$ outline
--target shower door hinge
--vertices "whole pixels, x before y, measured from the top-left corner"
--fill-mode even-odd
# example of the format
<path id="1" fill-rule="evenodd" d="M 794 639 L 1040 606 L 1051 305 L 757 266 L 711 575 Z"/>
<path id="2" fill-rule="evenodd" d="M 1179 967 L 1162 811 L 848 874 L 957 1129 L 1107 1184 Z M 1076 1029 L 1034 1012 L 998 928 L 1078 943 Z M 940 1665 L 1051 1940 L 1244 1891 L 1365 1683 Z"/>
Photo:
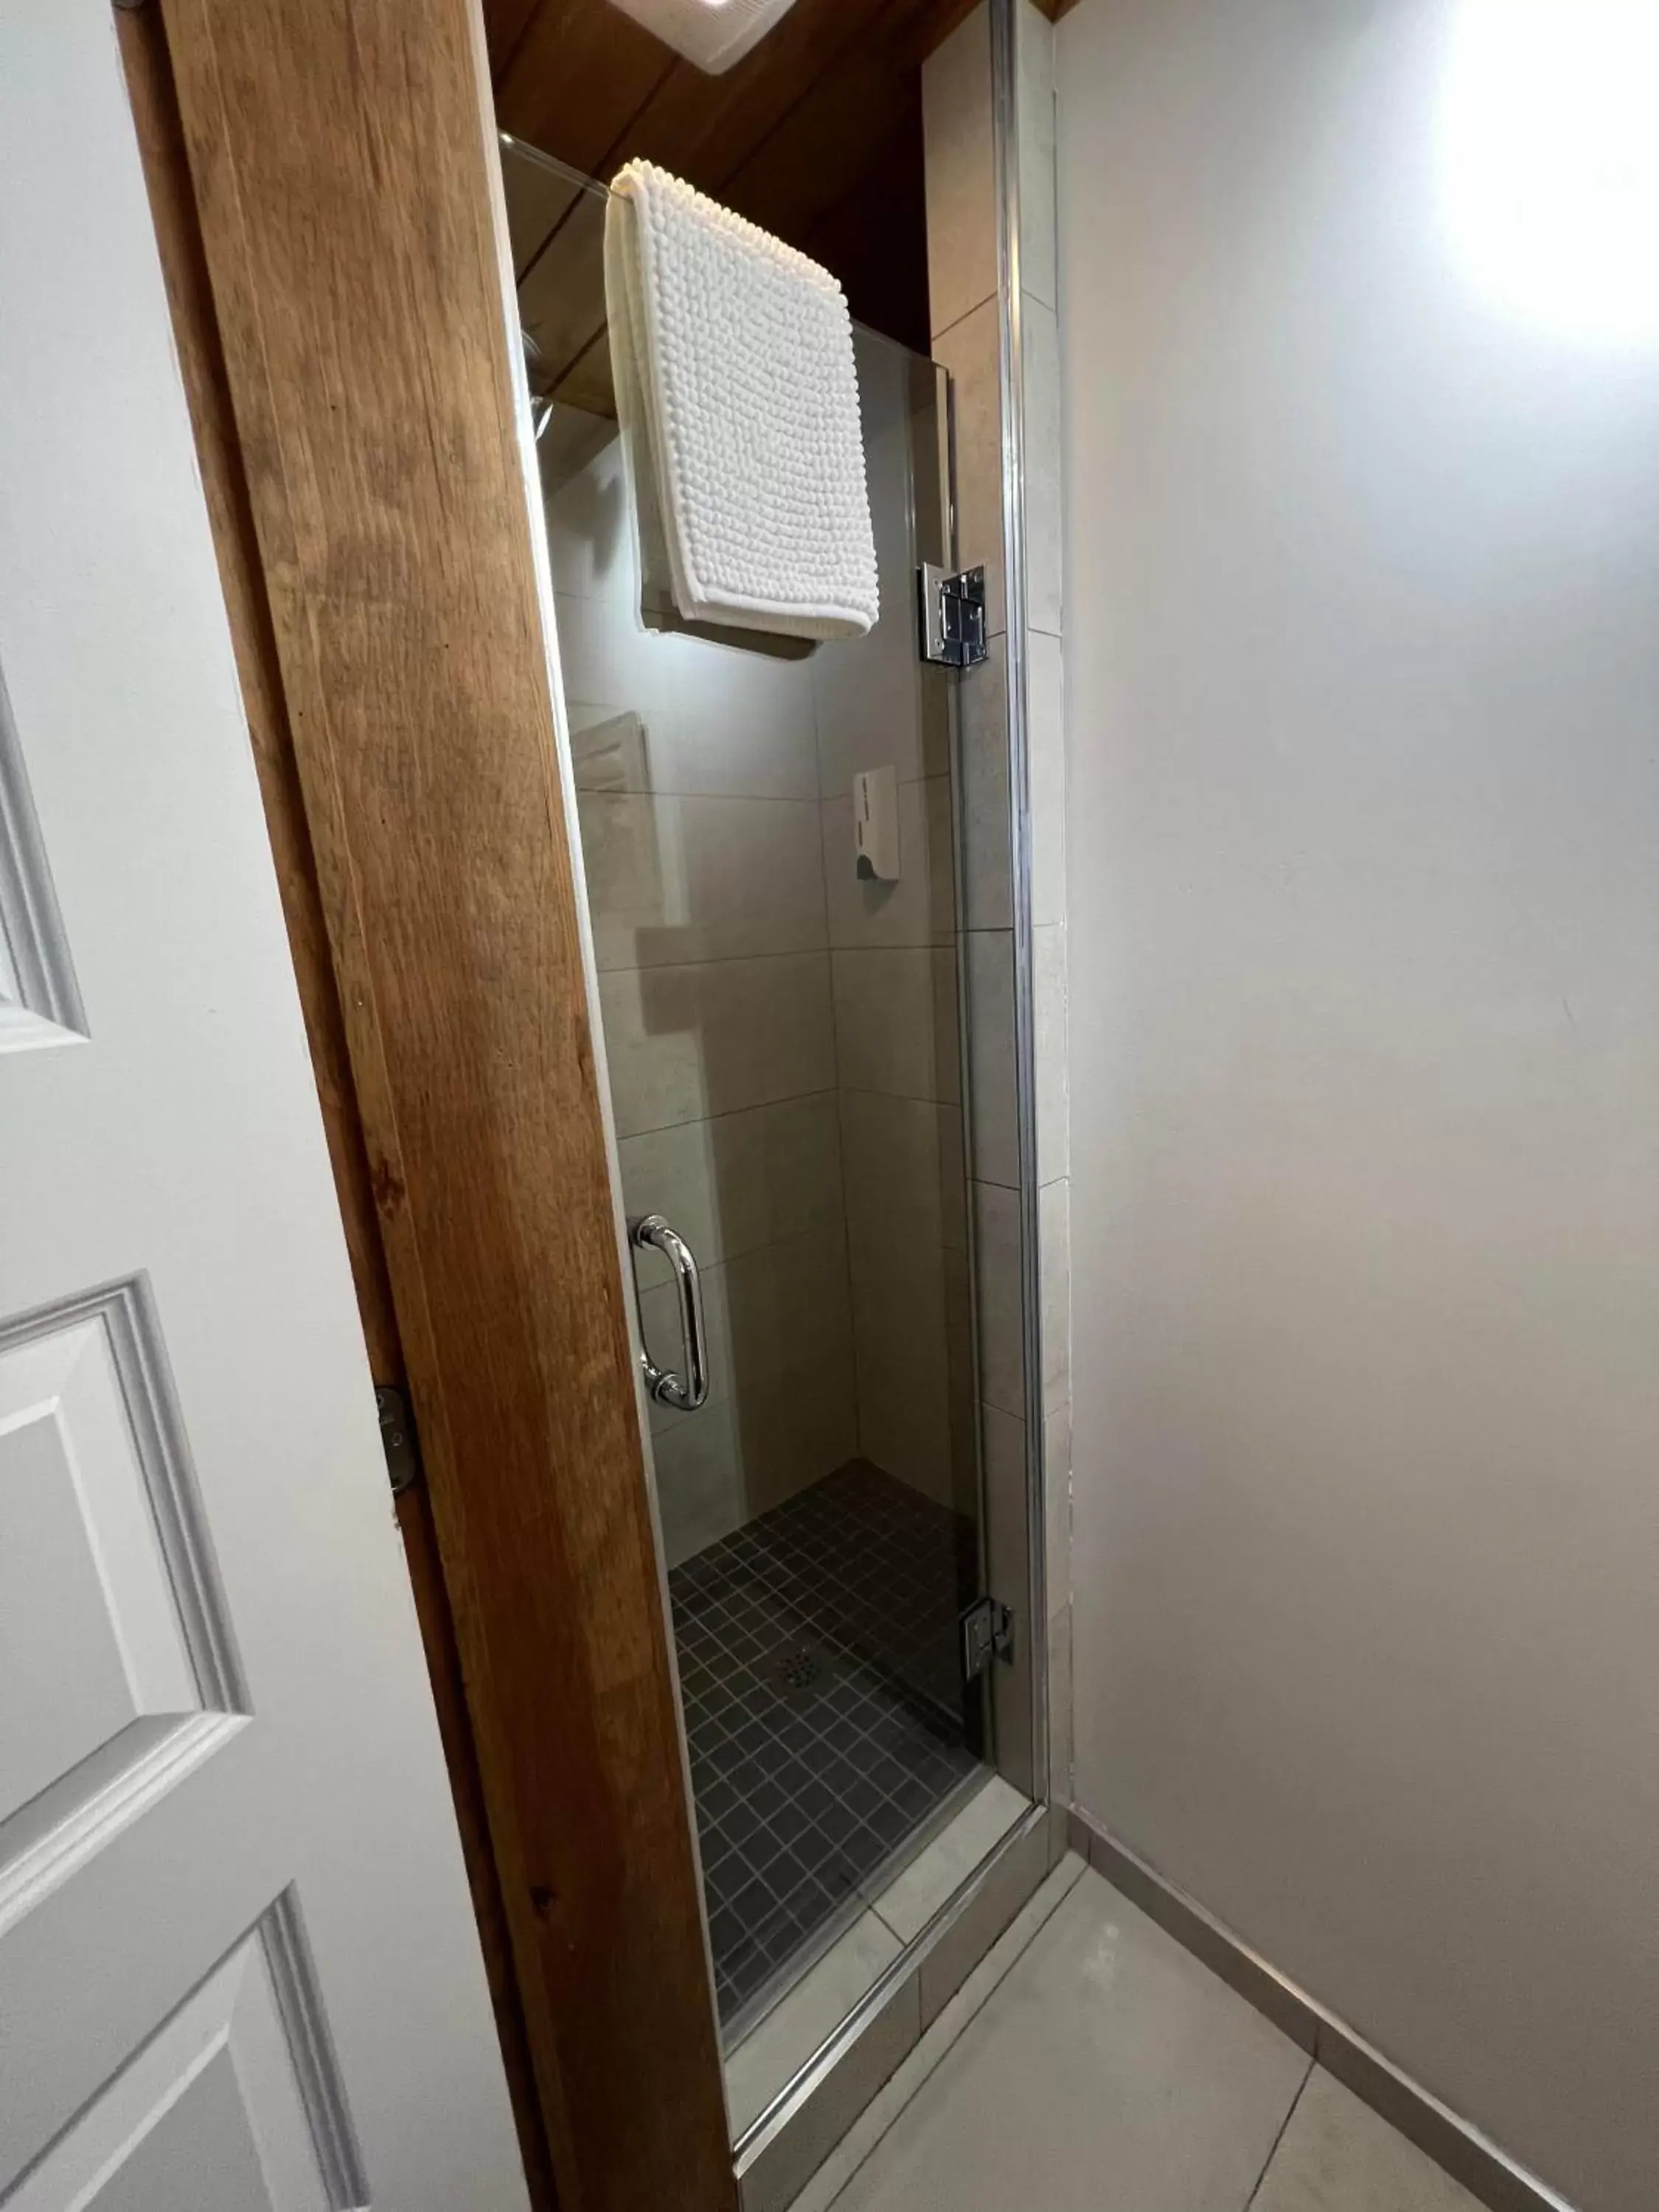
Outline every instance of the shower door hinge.
<path id="1" fill-rule="evenodd" d="M 977 665 L 987 658 L 985 571 L 981 566 L 951 574 L 936 565 L 923 563 L 918 573 L 921 658 L 924 661 L 961 669 Z"/>
<path id="2" fill-rule="evenodd" d="M 1013 1614 L 1010 1607 L 990 1596 L 978 1601 L 961 1616 L 962 1655 L 964 1680 L 970 1682 L 986 1671 L 994 1656 L 1012 1664 L 1013 1654 Z"/>
<path id="3" fill-rule="evenodd" d="M 392 1492 L 395 1498 L 412 1487 L 421 1473 L 418 1445 L 412 1416 L 404 1393 L 393 1386 L 376 1386 L 375 1397 L 381 1438 Z"/>

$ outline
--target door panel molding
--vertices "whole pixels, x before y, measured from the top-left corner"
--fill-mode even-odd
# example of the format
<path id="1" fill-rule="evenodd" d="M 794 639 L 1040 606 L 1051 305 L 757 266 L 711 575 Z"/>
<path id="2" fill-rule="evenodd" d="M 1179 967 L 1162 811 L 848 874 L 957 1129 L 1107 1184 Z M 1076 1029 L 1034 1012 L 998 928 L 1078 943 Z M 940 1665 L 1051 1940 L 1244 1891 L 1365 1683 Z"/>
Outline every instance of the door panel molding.
<path id="1" fill-rule="evenodd" d="M 17 2212 L 53 2212 L 70 2201 L 95 2209 L 109 2197 L 157 2203 L 225 2198 L 239 2185 L 247 2202 L 272 2202 L 284 2212 L 349 2212 L 370 2203 L 370 2190 L 294 1893 L 290 1887 L 61 2132 L 7 2200 Z"/>
<path id="2" fill-rule="evenodd" d="M 85 1036 L 86 1022 L 4 685 L 3 671 L 0 669 L 0 1052 Z"/>

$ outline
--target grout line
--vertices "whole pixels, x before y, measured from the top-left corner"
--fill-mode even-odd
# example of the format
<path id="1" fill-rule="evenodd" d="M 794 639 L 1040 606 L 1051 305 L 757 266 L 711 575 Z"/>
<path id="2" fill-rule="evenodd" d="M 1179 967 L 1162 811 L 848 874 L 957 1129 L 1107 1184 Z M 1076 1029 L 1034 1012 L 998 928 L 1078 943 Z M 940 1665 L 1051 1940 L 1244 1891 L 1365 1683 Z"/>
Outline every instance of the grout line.
<path id="1" fill-rule="evenodd" d="M 697 805 L 792 806 L 817 812 L 827 801 L 819 797 L 799 797 L 787 793 L 682 791 L 651 785 L 639 787 L 577 783 L 578 799 L 605 800 L 673 801 L 679 804 Z"/>
<path id="2" fill-rule="evenodd" d="M 784 1106 L 796 1105 L 819 1099 L 833 1099 L 837 1096 L 835 1086 L 819 1085 L 803 1092 L 786 1094 L 775 1098 L 761 1100 L 744 1106 L 726 1109 L 718 1113 L 698 1115 L 618 1133 L 619 1146 L 638 1137 L 662 1133 L 672 1129 L 691 1129 L 747 1115 L 764 1113 Z M 650 969 L 640 970 L 611 970 L 604 972 L 617 974 L 628 973 L 652 974 L 664 971 Z"/>
<path id="3" fill-rule="evenodd" d="M 935 355 L 940 342 L 952 332 L 957 331 L 973 316 L 978 313 L 988 305 L 995 303 L 999 296 L 997 289 L 994 287 L 990 292 L 954 318 L 951 322 L 931 333 L 931 347 Z"/>
<path id="4" fill-rule="evenodd" d="M 633 963 L 599 966 L 596 970 L 601 977 L 627 975 L 648 975 L 688 969 L 744 964 L 749 965 L 825 957 L 836 948 L 826 943 L 812 943 L 769 949 L 764 951 L 715 955 L 697 958 L 679 957 L 659 962 Z M 602 910 L 595 917 L 596 925 L 604 923 L 608 918 Z M 669 924 L 665 927 L 696 927 L 696 924 Z"/>
<path id="5" fill-rule="evenodd" d="M 1291 2122 L 1299 2105 L 1316 2064 L 1316 2059 L 1310 2054 L 1307 2067 L 1268 2151 L 1267 2157 L 1243 2209 L 1243 2212 L 1251 2212 L 1279 2148 Z"/>

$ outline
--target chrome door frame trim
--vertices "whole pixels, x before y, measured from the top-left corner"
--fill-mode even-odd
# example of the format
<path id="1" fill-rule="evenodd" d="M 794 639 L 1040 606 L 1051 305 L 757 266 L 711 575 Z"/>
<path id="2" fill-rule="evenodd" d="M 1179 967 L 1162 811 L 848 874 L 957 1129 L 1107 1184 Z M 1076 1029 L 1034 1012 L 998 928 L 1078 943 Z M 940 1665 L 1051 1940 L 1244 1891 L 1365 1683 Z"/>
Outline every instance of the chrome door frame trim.
<path id="1" fill-rule="evenodd" d="M 1018 1149 L 1020 1176 L 1021 1273 L 1027 1496 L 1027 1639 L 1031 1679 L 1031 1796 L 1040 1805 L 1050 1796 L 1049 1760 L 1046 1477 L 1039 1190 L 1036 1102 L 1036 1033 L 1027 652 L 1027 567 L 1024 502 L 1024 382 L 1017 64 L 1017 0 L 988 0 L 991 42 L 993 143 L 997 210 L 1002 512 L 1005 575 L 1004 635 L 1008 725 Z"/>

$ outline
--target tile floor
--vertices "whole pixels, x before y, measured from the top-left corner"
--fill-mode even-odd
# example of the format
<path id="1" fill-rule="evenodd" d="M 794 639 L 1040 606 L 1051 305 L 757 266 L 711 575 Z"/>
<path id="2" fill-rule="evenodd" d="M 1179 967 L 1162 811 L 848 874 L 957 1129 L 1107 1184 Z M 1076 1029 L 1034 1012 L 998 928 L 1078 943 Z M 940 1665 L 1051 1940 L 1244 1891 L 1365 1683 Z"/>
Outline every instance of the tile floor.
<path id="1" fill-rule="evenodd" d="M 814 2054 L 912 1940 L 1030 1808 L 1024 1795 L 994 1775 L 988 1776 L 944 1827 L 896 1876 L 878 1879 L 864 1892 L 864 1909 L 769 2012 L 734 2044 L 726 2061 L 726 2094 L 732 2135 L 736 2141 Z"/>
<path id="2" fill-rule="evenodd" d="M 866 1462 L 854 1462 L 672 1571 L 670 1589 L 721 2018 L 732 2028 L 766 2004 L 800 1959 L 855 1911 L 860 1893 L 978 1769 L 970 1723 L 978 1702 L 965 1700 L 957 1653 L 957 1616 L 973 1595 L 976 1567 L 971 1525 Z"/>
<path id="3" fill-rule="evenodd" d="M 1093 1872 L 1068 1858 L 800 2197 L 793 2212 L 988 2212 L 1030 2204 L 1048 2212 L 1481 2212 L 1475 2200 Z"/>

